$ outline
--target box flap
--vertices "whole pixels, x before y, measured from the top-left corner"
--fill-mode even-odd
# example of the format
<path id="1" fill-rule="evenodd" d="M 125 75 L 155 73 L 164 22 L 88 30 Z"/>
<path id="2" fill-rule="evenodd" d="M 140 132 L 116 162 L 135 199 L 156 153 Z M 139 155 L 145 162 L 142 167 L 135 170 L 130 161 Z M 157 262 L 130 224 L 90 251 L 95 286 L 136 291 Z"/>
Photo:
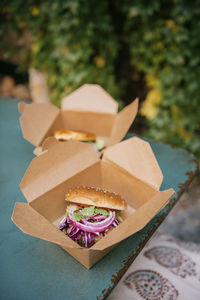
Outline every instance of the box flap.
<path id="1" fill-rule="evenodd" d="M 104 151 L 103 160 L 116 164 L 120 167 L 140 180 L 152 186 L 154 189 L 159 190 L 161 184 L 163 179 L 163 175 L 149 143 L 137 137 L 133 137 L 124 141 L 113 146 L 109 147 Z"/>
<path id="2" fill-rule="evenodd" d="M 110 232 L 102 239 L 97 242 L 90 250 L 103 250 L 107 248 L 120 242 L 143 228 L 167 203 L 173 194 L 175 193 L 173 189 L 169 189 L 164 191 L 158 192 L 142 206 L 138 210 L 132 214 L 117 227 Z"/>
<path id="3" fill-rule="evenodd" d="M 29 202 L 37 198 L 58 185 L 64 181 L 99 161 L 99 157 L 97 153 L 93 149 L 92 145 L 86 143 L 82 143 L 77 141 L 59 142 L 53 142 L 54 138 L 50 138 L 44 142 L 44 148 L 49 151 L 43 151 L 42 154 L 34 158 L 28 168 L 20 184 L 21 189 L 27 200 Z"/>
<path id="4" fill-rule="evenodd" d="M 108 141 L 108 146 L 111 146 L 121 141 L 128 131 L 136 116 L 138 111 L 138 104 L 139 100 L 137 97 L 133 102 L 125 107 L 121 112 L 117 114 L 115 119 L 110 137 Z"/>
<path id="5" fill-rule="evenodd" d="M 60 231 L 52 224 L 36 211 L 28 204 L 22 203 L 16 203 L 14 209 L 11 220 L 25 233 L 45 240 L 70 248 L 82 248 L 70 238 L 64 234 Z"/>
<path id="6" fill-rule="evenodd" d="M 53 105 L 49 103 L 38 103 L 26 104 L 22 102 L 20 102 L 18 106 L 19 110 L 22 114 L 20 118 L 20 122 L 24 138 L 26 139 L 34 145 L 36 146 L 40 145 L 40 144 L 45 136 L 46 133 L 53 123 L 58 115 L 60 110 L 56 107 Z"/>
<path id="7" fill-rule="evenodd" d="M 94 84 L 85 84 L 78 89 L 73 92 L 68 96 L 64 97 L 61 102 L 61 106 L 62 110 L 68 110 L 83 111 L 92 112 L 105 113 L 116 114 L 118 109 L 118 104 L 101 86 Z"/>

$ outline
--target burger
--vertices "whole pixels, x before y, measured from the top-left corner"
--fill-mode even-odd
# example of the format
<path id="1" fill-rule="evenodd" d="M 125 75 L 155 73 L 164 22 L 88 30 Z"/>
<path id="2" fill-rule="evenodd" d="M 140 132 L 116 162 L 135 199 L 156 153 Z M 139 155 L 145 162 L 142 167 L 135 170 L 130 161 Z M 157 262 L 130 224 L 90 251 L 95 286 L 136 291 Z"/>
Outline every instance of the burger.
<path id="1" fill-rule="evenodd" d="M 77 242 L 80 246 L 88 248 L 90 247 L 101 238 L 108 232 L 118 226 L 122 221 L 120 214 L 122 210 L 126 209 L 127 205 L 124 199 L 120 196 L 112 192 L 107 191 L 99 188 L 89 187 L 78 187 L 71 190 L 66 194 L 65 199 L 68 203 L 66 210 L 65 216 L 62 220 L 59 225 L 59 229 L 65 233 L 69 237 L 73 240 Z"/>
<path id="2" fill-rule="evenodd" d="M 96 135 L 92 133 L 82 131 L 64 130 L 57 130 L 54 132 L 54 136 L 57 140 L 61 141 L 76 140 L 78 140 L 79 141 L 93 144 L 94 147 L 97 152 L 102 150 L 104 147 L 104 141 L 96 138 Z"/>

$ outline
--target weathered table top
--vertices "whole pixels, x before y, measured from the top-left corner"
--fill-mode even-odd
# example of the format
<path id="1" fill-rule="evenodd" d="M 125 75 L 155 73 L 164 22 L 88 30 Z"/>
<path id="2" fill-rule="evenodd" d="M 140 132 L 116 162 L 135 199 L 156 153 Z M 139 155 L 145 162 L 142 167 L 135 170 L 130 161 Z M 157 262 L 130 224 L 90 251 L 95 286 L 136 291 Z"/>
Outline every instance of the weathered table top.
<path id="1" fill-rule="evenodd" d="M 197 165 L 194 156 L 181 149 L 174 149 L 167 145 L 160 143 L 150 142 L 162 170 L 164 175 L 164 180 L 161 189 L 173 188 L 177 193 L 170 202 L 144 229 L 122 242 L 90 270 L 86 269 L 59 246 L 24 234 L 12 223 L 11 216 L 15 202 L 26 202 L 18 186 L 33 156 L 33 151 L 34 147 L 24 140 L 21 133 L 19 122 L 19 114 L 17 110 L 17 100 L 0 99 L 0 127 L 1 137 L 0 158 L 1 162 L 0 175 L 0 233 L 0 291 L 1 299 L 8 300 L 39 299 L 58 300 L 60 299 L 79 300 L 101 299 L 106 297 L 135 258 L 139 253 L 153 233 L 164 219 L 178 199 L 197 171 Z"/>

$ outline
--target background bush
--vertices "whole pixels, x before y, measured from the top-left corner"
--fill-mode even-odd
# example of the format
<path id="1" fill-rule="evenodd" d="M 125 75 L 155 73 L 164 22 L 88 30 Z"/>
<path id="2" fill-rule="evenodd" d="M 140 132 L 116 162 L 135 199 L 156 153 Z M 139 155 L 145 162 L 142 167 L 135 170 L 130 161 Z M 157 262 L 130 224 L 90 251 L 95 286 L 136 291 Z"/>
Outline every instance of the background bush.
<path id="1" fill-rule="evenodd" d="M 141 107 L 140 114 L 144 116 L 148 126 L 145 134 L 155 139 L 188 149 L 200 156 L 200 54 L 200 1 L 195 0 L 191 1 L 181 0 L 172 1 L 142 0 L 138 1 L 124 0 L 98 1 L 94 0 L 86 1 L 81 0 L 31 1 L 14 0 L 7 2 L 1 2 L 1 9 L 3 21 L 0 31 L 4 57 L 9 58 L 17 56 L 20 66 L 26 69 L 32 67 L 45 71 L 48 75 L 48 82 L 51 92 L 52 101 L 57 104 L 63 96 L 70 93 L 85 82 L 100 84 L 115 98 L 119 101 L 121 108 L 124 103 L 128 103 L 138 94 L 143 100 Z M 12 37 L 17 40 L 17 48 L 11 49 Z M 30 36 L 28 46 L 23 41 L 27 34 Z"/>

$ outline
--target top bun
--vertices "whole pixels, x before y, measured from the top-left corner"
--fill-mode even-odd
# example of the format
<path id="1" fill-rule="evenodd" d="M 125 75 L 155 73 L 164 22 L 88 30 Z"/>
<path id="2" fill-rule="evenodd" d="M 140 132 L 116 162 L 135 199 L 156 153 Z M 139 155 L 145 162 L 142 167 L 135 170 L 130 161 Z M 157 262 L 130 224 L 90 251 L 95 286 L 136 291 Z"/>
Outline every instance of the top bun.
<path id="1" fill-rule="evenodd" d="M 79 204 L 93 206 L 117 210 L 124 210 L 127 206 L 127 205 L 124 199 L 120 196 L 116 194 L 99 188 L 89 187 L 76 187 L 78 188 L 71 189 L 65 197 L 65 200 L 71 202 Z"/>
<path id="2" fill-rule="evenodd" d="M 58 130 L 54 132 L 54 136 L 57 140 L 64 141 L 70 140 L 87 141 L 96 141 L 96 135 L 92 133 L 84 132 L 80 131 L 66 130 Z"/>

